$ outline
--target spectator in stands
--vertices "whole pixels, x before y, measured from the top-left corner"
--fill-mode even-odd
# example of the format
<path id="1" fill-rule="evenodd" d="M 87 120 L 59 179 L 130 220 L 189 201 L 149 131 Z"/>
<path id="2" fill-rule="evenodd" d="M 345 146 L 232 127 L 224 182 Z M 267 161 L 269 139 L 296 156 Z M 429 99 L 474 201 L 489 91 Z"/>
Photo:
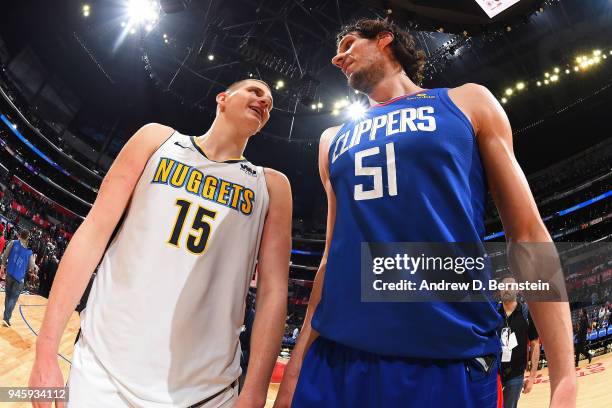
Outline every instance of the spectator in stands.
<path id="1" fill-rule="evenodd" d="M 522 390 L 525 394 L 530 392 L 534 383 L 539 362 L 540 350 L 539 336 L 525 303 L 517 302 L 517 292 L 513 290 L 503 290 L 500 294 L 502 302 L 498 310 L 505 322 L 501 332 L 502 355 L 501 362 L 501 374 L 504 408 L 516 408 Z M 528 348 L 531 348 L 531 358 L 530 375 L 526 381 L 524 378 L 524 373 L 527 367 Z M 504 283 L 516 282 L 513 277 L 503 278 Z"/>
<path id="2" fill-rule="evenodd" d="M 28 269 L 33 270 L 37 269 L 32 252 L 28 247 L 29 232 L 26 229 L 19 232 L 19 240 L 11 241 L 2 255 L 1 260 L 2 266 L 6 266 L 7 272 L 6 280 L 4 317 L 2 322 L 5 327 L 10 327 L 10 319 L 18 298 L 24 285 L 26 270 Z"/>
<path id="3" fill-rule="evenodd" d="M 578 367 L 578 363 L 580 358 L 580 354 L 582 354 L 588 358 L 589 364 L 591 363 L 592 357 L 587 347 L 587 335 L 590 324 L 585 307 L 580 311 L 577 334 L 577 341 L 575 349 L 575 366 Z"/>

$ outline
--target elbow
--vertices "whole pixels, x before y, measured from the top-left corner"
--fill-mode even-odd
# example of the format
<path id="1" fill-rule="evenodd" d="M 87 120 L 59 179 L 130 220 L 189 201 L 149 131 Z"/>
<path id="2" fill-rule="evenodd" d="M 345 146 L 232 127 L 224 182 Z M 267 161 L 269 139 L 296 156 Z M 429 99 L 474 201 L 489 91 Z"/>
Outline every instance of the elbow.
<path id="1" fill-rule="evenodd" d="M 539 242 L 552 242 L 552 239 L 543 222 L 538 219 L 537 221 L 524 225 L 522 225 L 517 228 L 509 228 L 506 233 L 507 239 L 510 242 L 518 243 Z"/>

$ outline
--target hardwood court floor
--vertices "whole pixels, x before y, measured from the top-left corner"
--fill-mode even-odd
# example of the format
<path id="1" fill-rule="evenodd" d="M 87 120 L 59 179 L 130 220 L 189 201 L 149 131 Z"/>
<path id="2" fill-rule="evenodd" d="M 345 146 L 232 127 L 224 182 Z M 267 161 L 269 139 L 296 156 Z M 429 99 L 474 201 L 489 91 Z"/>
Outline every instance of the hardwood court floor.
<path id="1" fill-rule="evenodd" d="M 27 385 L 31 368 L 34 361 L 36 334 L 40 329 L 47 301 L 44 297 L 33 295 L 22 295 L 19 299 L 11 320 L 12 326 L 8 328 L 0 326 L 0 386 L 22 387 Z M 590 365 L 583 359 L 576 372 L 578 377 L 578 408 L 606 408 L 612 406 L 612 394 L 611 390 L 612 378 L 612 354 L 609 353 L 594 359 Z M 538 380 L 530 394 L 522 395 L 519 404 L 519 408 L 540 408 L 548 406 L 549 394 L 548 369 L 538 371 Z M 70 319 L 61 341 L 58 360 L 65 379 L 68 375 L 74 342 L 79 326 L 79 317 L 75 311 Z M 282 377 L 283 369 L 288 360 L 279 358 L 269 387 L 266 408 L 271 408 L 278 389 L 278 383 Z M 30 403 L 0 403 L 0 406 L 10 408 L 30 408 Z M 4 292 L 0 292 L 0 304 L 3 311 L 4 299 Z"/>

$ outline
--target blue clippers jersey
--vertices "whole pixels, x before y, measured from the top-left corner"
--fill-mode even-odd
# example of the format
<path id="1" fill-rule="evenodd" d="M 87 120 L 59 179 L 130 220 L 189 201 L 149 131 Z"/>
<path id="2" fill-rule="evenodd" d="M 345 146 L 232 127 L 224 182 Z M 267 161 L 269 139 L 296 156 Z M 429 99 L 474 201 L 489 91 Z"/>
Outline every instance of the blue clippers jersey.
<path id="1" fill-rule="evenodd" d="M 14 240 L 13 243 L 10 254 L 8 255 L 7 264 L 7 272 L 16 280 L 20 282 L 24 281 L 26 271 L 29 265 L 29 260 L 32 253 L 31 249 L 24 247 L 19 240 Z"/>
<path id="2" fill-rule="evenodd" d="M 322 336 L 354 348 L 385 355 L 427 358 L 456 359 L 470 358 L 498 352 L 499 342 L 495 334 L 500 318 L 493 305 L 487 302 L 475 303 L 412 302 L 408 303 L 361 302 L 360 252 L 362 242 L 481 242 L 484 235 L 485 178 L 472 126 L 468 119 L 449 98 L 447 89 L 431 89 L 420 93 L 396 98 L 384 104 L 371 107 L 363 118 L 344 124 L 332 141 L 329 152 L 329 167 L 331 183 L 336 196 L 336 217 L 321 298 L 311 324 Z"/>

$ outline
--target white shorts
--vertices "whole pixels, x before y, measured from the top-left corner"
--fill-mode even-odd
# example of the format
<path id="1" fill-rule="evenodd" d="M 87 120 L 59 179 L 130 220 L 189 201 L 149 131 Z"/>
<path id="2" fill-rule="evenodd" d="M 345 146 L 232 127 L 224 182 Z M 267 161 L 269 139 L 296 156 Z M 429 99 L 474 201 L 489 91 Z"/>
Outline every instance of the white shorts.
<path id="1" fill-rule="evenodd" d="M 127 396 L 120 391 L 121 387 L 117 383 L 109 374 L 96 357 L 81 335 L 79 340 L 75 346 L 67 386 L 69 390 L 67 408 L 127 408 L 172 407 L 172 405 L 130 401 Z M 228 388 L 211 400 L 202 405 L 196 406 L 200 408 L 229 408 L 235 405 L 238 395 L 238 386 Z"/>

